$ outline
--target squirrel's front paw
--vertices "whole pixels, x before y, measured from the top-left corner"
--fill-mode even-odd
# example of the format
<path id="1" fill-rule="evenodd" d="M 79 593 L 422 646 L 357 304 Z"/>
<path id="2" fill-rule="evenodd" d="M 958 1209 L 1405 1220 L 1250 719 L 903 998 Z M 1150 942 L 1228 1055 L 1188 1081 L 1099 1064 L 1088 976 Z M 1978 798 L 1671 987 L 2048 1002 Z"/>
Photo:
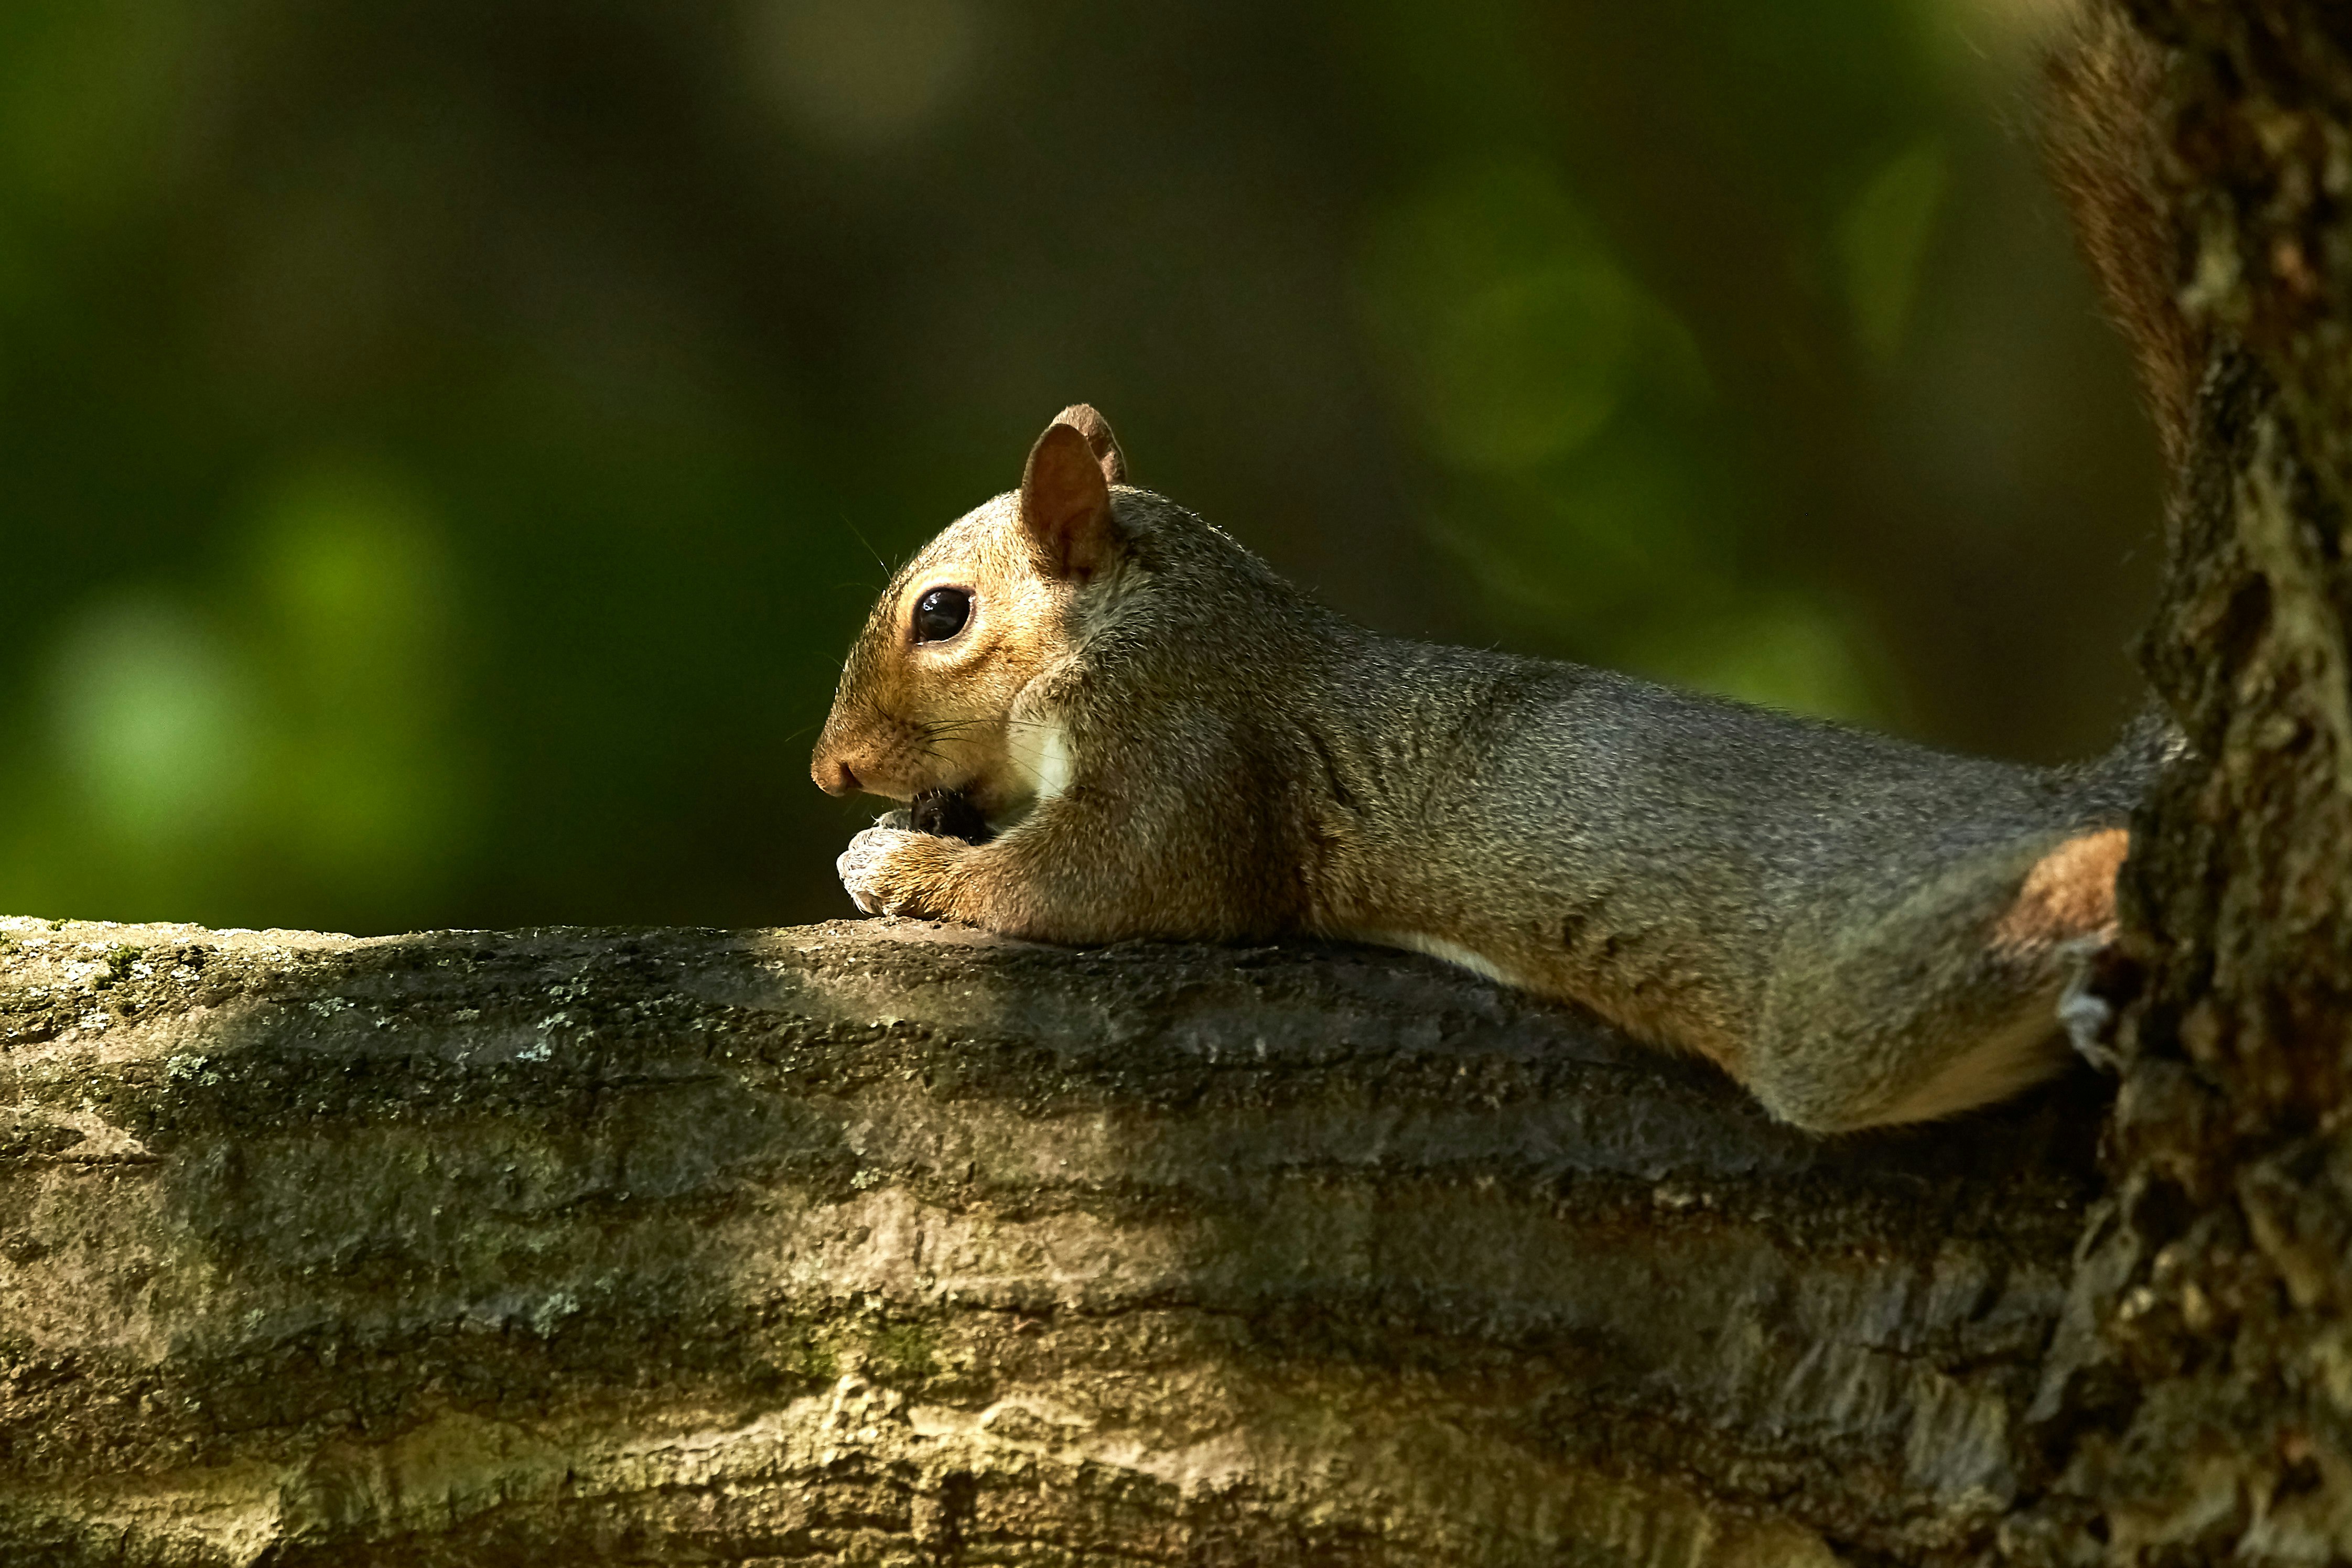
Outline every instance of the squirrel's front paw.
<path id="1" fill-rule="evenodd" d="M 877 826 L 858 832 L 835 862 L 842 883 L 860 909 L 869 914 L 902 915 L 939 918 L 947 915 L 938 895 L 946 861 L 965 846 L 955 841 L 897 828 Z"/>
<path id="2" fill-rule="evenodd" d="M 2115 1024 L 2123 1000 L 2138 990 L 2141 981 L 2136 967 L 2109 937 L 2095 936 L 2075 939 L 2060 948 L 2069 971 L 2057 1007 L 2057 1015 L 2076 1051 L 2098 1070 L 2110 1072 L 2119 1071 L 2124 1063 L 2115 1040 Z"/>

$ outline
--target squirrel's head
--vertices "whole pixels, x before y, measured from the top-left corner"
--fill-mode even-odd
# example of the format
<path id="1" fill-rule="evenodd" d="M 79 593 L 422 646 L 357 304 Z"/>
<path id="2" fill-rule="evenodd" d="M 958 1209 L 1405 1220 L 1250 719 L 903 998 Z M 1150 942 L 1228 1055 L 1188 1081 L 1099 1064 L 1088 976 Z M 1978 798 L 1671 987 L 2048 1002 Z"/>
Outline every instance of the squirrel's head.
<path id="1" fill-rule="evenodd" d="M 1118 568 L 1122 551 L 1109 486 L 1125 482 L 1124 461 L 1107 420 L 1083 403 L 1059 414 L 1033 446 L 1018 490 L 979 507 L 941 532 L 899 572 L 880 597 L 847 660 L 832 710 L 812 758 L 812 777 L 828 793 L 866 792 L 903 800 L 933 789 L 958 789 L 991 819 L 1021 808 L 1040 788 L 1041 747 L 1013 714 L 1018 697 L 1073 643 L 1072 611 L 1080 591 Z"/>

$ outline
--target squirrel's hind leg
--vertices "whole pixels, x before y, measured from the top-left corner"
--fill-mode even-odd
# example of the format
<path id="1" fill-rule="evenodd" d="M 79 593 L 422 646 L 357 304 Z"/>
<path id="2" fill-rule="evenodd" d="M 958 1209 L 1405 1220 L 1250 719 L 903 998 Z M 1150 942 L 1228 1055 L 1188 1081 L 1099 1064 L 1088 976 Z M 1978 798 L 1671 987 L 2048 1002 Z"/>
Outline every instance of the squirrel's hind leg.
<path id="1" fill-rule="evenodd" d="M 1741 1076 L 1774 1115 L 1811 1131 L 1828 1132 L 1935 1119 L 2004 1099 L 2058 1072 L 2068 1056 L 2060 1003 L 2090 953 L 2113 932 L 2115 874 L 2128 845 L 2126 830 L 2115 828 L 2005 848 L 1952 864 L 1888 908 L 1852 910 L 1785 949 L 1809 955 L 1775 973 Z"/>

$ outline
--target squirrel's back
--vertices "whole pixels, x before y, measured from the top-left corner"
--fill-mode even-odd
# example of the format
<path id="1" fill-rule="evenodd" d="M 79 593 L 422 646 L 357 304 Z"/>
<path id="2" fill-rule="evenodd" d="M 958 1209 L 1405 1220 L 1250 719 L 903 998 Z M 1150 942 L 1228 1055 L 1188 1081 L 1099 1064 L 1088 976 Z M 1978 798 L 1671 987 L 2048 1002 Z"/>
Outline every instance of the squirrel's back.
<path id="1" fill-rule="evenodd" d="M 1592 1009 L 1650 1039 L 1710 1054 L 1784 1120 L 1823 1131 L 1937 1116 L 2002 1097 L 2063 1061 L 2057 1003 L 2088 952 L 2109 938 L 2127 816 L 2174 742 L 2159 721 L 2144 720 L 2099 764 L 2054 771 L 1963 757 L 1569 664 L 1381 638 L 1322 610 L 1220 532 L 1163 498 L 1132 488 L 1107 421 L 1074 405 L 1033 446 L 1020 488 L 955 523 L 898 574 L 855 648 L 811 769 L 834 792 L 961 791 L 997 834 L 977 844 L 888 822 L 857 836 L 839 865 L 865 908 L 952 918 L 1041 939 L 1221 938 L 1312 930 L 1413 947 Z M 2147 47 L 2105 14 L 2059 69 L 2053 155 L 2116 315 L 2137 343 L 2175 476 L 2199 440 L 2195 386 L 2204 345 L 2179 320 L 2148 118 L 2156 76 Z"/>

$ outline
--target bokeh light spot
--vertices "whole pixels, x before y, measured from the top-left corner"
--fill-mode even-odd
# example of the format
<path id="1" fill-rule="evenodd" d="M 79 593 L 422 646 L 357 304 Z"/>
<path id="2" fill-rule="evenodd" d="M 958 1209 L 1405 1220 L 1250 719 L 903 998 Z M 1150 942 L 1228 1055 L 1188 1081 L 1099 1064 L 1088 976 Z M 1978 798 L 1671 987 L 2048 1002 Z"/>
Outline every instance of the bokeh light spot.
<path id="1" fill-rule="evenodd" d="M 1923 264 L 1948 179 L 1948 159 L 1940 141 L 1932 141 L 1904 152 L 1884 166 L 1868 180 L 1846 212 L 1836 235 L 1857 340 L 1870 358 L 1884 366 L 1899 355 L 1919 289 Z"/>
<path id="2" fill-rule="evenodd" d="M 1864 723 L 1882 718 L 1885 706 L 1867 674 L 1862 649 L 1865 642 L 1845 620 L 1822 605 L 1795 597 L 1781 597 L 1675 629 L 1674 637 L 1635 654 L 1650 674 L 1700 690 L 1791 713 Z"/>
<path id="3" fill-rule="evenodd" d="M 97 601 L 68 626 L 55 656 L 52 714 L 57 747 L 95 828 L 124 849 L 169 850 L 222 831 L 236 815 L 253 781 L 252 692 L 224 641 L 188 606 L 158 591 L 133 591 Z"/>
<path id="4" fill-rule="evenodd" d="M 1442 451 L 1466 468 L 1508 470 L 1533 466 L 1584 444 L 1607 422 L 1617 402 L 1622 368 L 1631 338 L 1628 292 L 1616 274 L 1606 267 L 1570 264 L 1499 283 L 1461 303 L 1440 327 L 1430 356 L 1430 411 Z"/>
<path id="5" fill-rule="evenodd" d="M 941 115 L 969 75 L 980 31 L 978 10 L 972 0 L 757 0 L 749 15 L 751 65 L 756 78 L 782 107 L 820 138 L 861 148 L 898 141 L 925 128 Z"/>
<path id="6" fill-rule="evenodd" d="M 1367 252 L 1368 309 L 1438 455 L 1466 470 L 1500 473 L 1532 467 L 1581 446 L 1603 426 L 1616 407 L 1645 304 L 1549 174 L 1538 165 L 1507 163 L 1458 172 L 1402 204 L 1378 226 Z"/>
<path id="7" fill-rule="evenodd" d="M 453 572 L 429 508 L 394 472 L 362 462 L 322 459 L 294 470 L 261 510 L 252 575 L 281 737 L 275 780 L 286 848 L 320 874 L 357 881 L 395 902 L 413 894 L 447 857 L 461 810 L 459 778 L 453 756 L 446 654 Z"/>
<path id="8" fill-rule="evenodd" d="M 174 78 L 182 69 L 195 13 L 177 0 L 21 0 L 0 8 L 0 172 L 49 199 L 79 208 L 103 207 L 137 193 L 167 169 Z"/>

